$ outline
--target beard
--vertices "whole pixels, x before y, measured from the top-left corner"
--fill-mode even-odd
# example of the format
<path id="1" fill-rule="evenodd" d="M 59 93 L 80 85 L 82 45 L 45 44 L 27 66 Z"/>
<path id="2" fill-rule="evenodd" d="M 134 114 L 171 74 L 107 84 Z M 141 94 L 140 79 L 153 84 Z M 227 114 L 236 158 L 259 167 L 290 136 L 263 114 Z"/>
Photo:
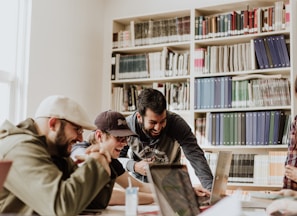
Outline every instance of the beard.
<path id="1" fill-rule="evenodd" d="M 71 152 L 67 149 L 69 149 L 69 142 L 67 142 L 63 126 L 61 126 L 57 134 L 55 141 L 56 152 L 57 156 L 64 157 L 69 157 Z"/>
<path id="2" fill-rule="evenodd" d="M 154 136 L 152 135 L 152 131 L 155 131 L 152 129 L 146 129 L 144 124 L 141 122 L 139 122 L 139 124 L 142 129 L 142 130 L 147 137 L 151 139 L 158 139 L 161 135 L 163 131 L 163 127 L 161 130 L 159 134 L 160 135 Z"/>

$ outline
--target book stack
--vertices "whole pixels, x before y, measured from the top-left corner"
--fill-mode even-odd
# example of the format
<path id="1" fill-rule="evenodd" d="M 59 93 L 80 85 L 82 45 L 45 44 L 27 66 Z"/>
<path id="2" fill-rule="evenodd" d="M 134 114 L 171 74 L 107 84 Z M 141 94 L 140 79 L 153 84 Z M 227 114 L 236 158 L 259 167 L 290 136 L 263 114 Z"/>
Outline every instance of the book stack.
<path id="1" fill-rule="evenodd" d="M 149 71 L 148 58 L 147 54 L 132 54 L 128 55 L 116 54 L 115 57 L 115 78 L 116 80 L 120 79 L 147 78 L 149 77 Z"/>
<path id="2" fill-rule="evenodd" d="M 196 78 L 194 82 L 194 89 L 195 93 L 194 104 L 194 109 L 221 109 L 228 108 L 251 107 L 288 106 L 291 104 L 290 91 L 290 84 L 288 79 L 284 78 L 280 75 L 260 75 L 254 74 L 247 76 L 232 77 L 228 76 L 220 77 L 221 76 L 216 77 Z"/>
<path id="3" fill-rule="evenodd" d="M 254 179 L 254 154 L 233 154 L 232 157 L 231 165 L 229 175 L 228 182 L 237 183 L 253 183 Z"/>
<path id="4" fill-rule="evenodd" d="M 247 154 L 241 153 L 233 154 L 229 173 L 228 182 L 231 183 L 248 183 L 262 185 L 282 185 L 284 174 L 284 170 L 287 151 L 269 151 L 268 154 Z M 205 156 L 208 163 L 213 174 L 215 173 L 216 165 L 218 154 L 214 152 L 205 152 Z"/>
<path id="5" fill-rule="evenodd" d="M 290 4 L 286 4 L 282 1 L 277 1 L 273 6 L 267 7 L 258 7 L 245 9 L 236 11 L 232 11 L 222 14 L 218 14 L 210 16 L 206 15 L 199 15 L 195 17 L 195 39 L 199 40 L 203 39 L 219 37 L 224 37 L 236 35 L 251 34 L 263 32 L 276 31 L 283 30 L 289 27 L 290 18 L 289 20 L 290 15 L 289 12 Z"/>
<path id="6" fill-rule="evenodd" d="M 154 82 L 150 84 L 145 85 L 145 84 L 141 85 L 131 84 L 124 84 L 124 86 L 114 86 L 112 93 L 112 109 L 116 111 L 123 112 L 129 112 L 137 110 L 137 98 L 141 91 L 146 88 L 154 88 L 158 90 L 163 93 L 166 99 L 167 103 L 168 110 L 172 111 L 183 110 L 189 110 L 190 108 L 189 81 L 185 82 Z"/>
<path id="7" fill-rule="evenodd" d="M 150 45 L 155 44 L 175 42 L 188 41 L 190 40 L 190 16 L 182 16 L 178 17 L 166 18 L 162 19 L 150 20 L 141 21 L 131 20 L 129 24 L 125 28 L 125 30 L 118 31 L 113 33 L 113 48 L 119 48 L 139 46 Z"/>
<path id="8" fill-rule="evenodd" d="M 255 184 L 259 184 L 266 185 L 264 184 L 273 185 L 282 185 L 283 180 L 284 176 L 285 166 L 285 162 L 287 154 L 287 151 L 268 151 L 270 152 L 266 155 L 255 155 L 254 162 L 254 182 Z"/>
<path id="9" fill-rule="evenodd" d="M 115 80 L 128 79 L 151 78 L 176 77 L 174 76 L 184 76 L 188 75 L 189 71 L 189 51 L 176 51 L 170 50 L 165 46 L 162 51 L 144 53 L 136 54 L 122 54 L 118 53 L 112 55 L 112 62 L 111 79 Z"/>
<path id="10" fill-rule="evenodd" d="M 288 46 L 286 42 L 285 37 L 284 35 L 275 35 L 271 36 L 263 37 L 252 39 L 252 42 L 254 45 L 255 52 L 258 66 L 258 68 L 262 69 L 273 68 L 286 67 L 290 67 L 290 59 L 288 50 Z"/>
<path id="11" fill-rule="evenodd" d="M 252 145 L 256 146 L 263 145 L 271 145 L 288 144 L 289 140 L 288 133 L 289 135 L 291 115 L 280 110 L 273 110 L 269 111 L 240 112 L 216 113 L 207 113 L 206 118 L 205 125 L 200 128 L 200 124 L 196 125 L 197 139 L 201 142 L 201 146 L 220 146 L 227 145 L 225 146 L 240 145 Z M 201 119 L 196 119 L 196 122 L 201 122 Z M 205 129 L 205 131 L 200 131 Z"/>
<path id="12" fill-rule="evenodd" d="M 243 71 L 247 71 L 252 69 L 251 43 L 238 43 L 240 44 L 226 45 L 219 46 L 219 45 L 212 46 L 208 46 L 205 48 L 197 48 L 194 53 L 194 70 L 196 74 L 210 74 L 223 73 Z"/>

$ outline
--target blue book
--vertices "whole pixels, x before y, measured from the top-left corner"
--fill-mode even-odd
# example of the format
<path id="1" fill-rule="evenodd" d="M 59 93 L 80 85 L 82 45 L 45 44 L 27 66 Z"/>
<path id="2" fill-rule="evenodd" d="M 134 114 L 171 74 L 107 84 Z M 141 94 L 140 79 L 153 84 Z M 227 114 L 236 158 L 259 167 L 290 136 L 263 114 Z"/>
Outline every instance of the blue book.
<path id="1" fill-rule="evenodd" d="M 257 128 L 258 133 L 257 140 L 257 145 L 264 145 L 264 143 L 265 137 L 264 139 L 265 131 L 265 121 L 266 117 L 265 115 L 265 111 L 259 111 L 261 112 L 257 112 L 257 124 L 258 130 Z"/>
<path id="2" fill-rule="evenodd" d="M 213 128 L 211 127 L 213 127 L 212 122 L 212 113 L 207 113 L 207 114 L 206 118 L 207 117 L 206 121 L 207 119 L 206 132 L 206 137 L 208 141 L 208 144 L 212 145 L 212 132 Z"/>
<path id="3" fill-rule="evenodd" d="M 278 143 L 278 139 L 280 124 L 280 111 L 275 111 L 274 120 L 274 125 L 273 140 L 273 145 L 279 144 Z"/>
<path id="4" fill-rule="evenodd" d="M 201 88 L 201 79 L 196 78 L 194 82 L 194 109 L 200 109 L 201 107 L 201 94 L 200 96 Z"/>
<path id="5" fill-rule="evenodd" d="M 213 109 L 214 107 L 215 101 L 214 97 L 215 99 L 215 77 L 214 79 L 213 77 L 209 79 L 209 97 L 210 95 L 209 100 L 209 108 Z"/>
<path id="6" fill-rule="evenodd" d="M 285 38 L 284 35 L 280 35 L 279 38 L 280 38 L 279 42 L 281 45 L 283 55 L 285 63 L 285 67 L 290 67 L 290 60 L 287 47 L 286 44 Z"/>
<path id="7" fill-rule="evenodd" d="M 258 135 L 259 131 L 258 132 L 258 127 L 257 122 L 258 124 L 257 118 L 258 114 L 257 116 L 257 112 L 252 112 L 252 125 L 251 123 L 252 127 L 251 125 L 252 129 L 252 145 L 257 145 L 258 139 L 259 139 Z"/>
<path id="8" fill-rule="evenodd" d="M 266 39 L 267 44 L 269 48 L 272 59 L 273 67 L 275 68 L 280 67 L 281 63 L 280 65 L 280 61 L 276 52 L 277 52 L 276 48 L 273 42 L 273 37 L 269 36 Z"/>
<path id="9" fill-rule="evenodd" d="M 270 121 L 270 113 L 271 113 L 270 111 L 266 111 L 265 114 L 265 123 L 264 138 L 264 145 L 268 145 L 269 143 L 269 137 Z"/>
<path id="10" fill-rule="evenodd" d="M 264 69 L 269 68 L 270 68 L 269 62 L 267 54 L 265 47 L 263 38 L 258 38 L 258 44 L 260 48 L 260 51 L 262 59 L 264 65 Z"/>
<path id="11" fill-rule="evenodd" d="M 220 96 L 220 102 L 221 100 L 220 105 L 221 103 L 220 107 L 222 108 L 226 108 L 225 105 L 225 87 L 226 83 L 225 81 L 226 77 L 220 77 L 221 81 L 221 85 Z"/>
<path id="12" fill-rule="evenodd" d="M 262 56 L 261 47 L 260 49 L 259 39 L 257 38 L 253 39 L 252 39 L 254 43 L 255 52 L 258 65 L 259 69 L 263 69 L 265 68 L 264 66 L 264 62 Z"/>
<path id="13" fill-rule="evenodd" d="M 205 103 L 206 97 L 204 93 L 206 89 L 205 88 L 206 84 L 205 86 L 205 82 L 206 78 L 201 78 L 200 81 L 200 86 L 198 90 L 200 91 L 198 95 L 200 96 L 200 108 L 202 109 L 206 109 L 206 101 Z"/>
<path id="14" fill-rule="evenodd" d="M 282 47 L 281 46 L 280 40 L 280 36 L 276 35 L 277 36 L 272 36 L 273 38 L 274 45 L 277 51 L 276 53 L 277 53 L 280 64 L 279 68 L 280 67 L 285 67 L 285 61 Z"/>
<path id="15" fill-rule="evenodd" d="M 246 145 L 252 145 L 253 141 L 253 128 L 252 130 L 253 126 L 252 123 L 253 113 L 251 112 L 246 112 L 246 116 L 245 114 L 246 120 L 246 128 L 245 126 L 246 132 Z"/>
<path id="16" fill-rule="evenodd" d="M 214 79 L 214 108 L 221 108 L 221 102 L 220 98 L 221 92 L 220 94 L 221 88 L 221 79 L 220 77 L 216 77 L 212 79 Z"/>

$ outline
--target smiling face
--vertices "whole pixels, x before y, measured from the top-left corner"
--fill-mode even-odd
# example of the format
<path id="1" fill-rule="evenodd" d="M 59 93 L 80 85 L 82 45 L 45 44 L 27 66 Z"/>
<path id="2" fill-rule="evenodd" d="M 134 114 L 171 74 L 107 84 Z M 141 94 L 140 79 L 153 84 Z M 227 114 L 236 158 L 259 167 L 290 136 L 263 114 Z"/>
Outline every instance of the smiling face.
<path id="1" fill-rule="evenodd" d="M 122 149 L 127 145 L 127 139 L 128 141 L 129 137 L 116 137 L 110 134 L 97 130 L 96 133 L 96 135 L 100 144 L 100 147 L 103 148 L 108 151 L 113 159 L 117 159 L 119 156 Z"/>
<path id="2" fill-rule="evenodd" d="M 51 155 L 54 155 L 62 157 L 66 157 L 70 156 L 71 150 L 73 145 L 77 142 L 81 142 L 83 138 L 82 139 L 82 135 L 83 131 L 81 127 L 74 124 L 66 120 L 62 119 L 50 118 L 50 123 L 54 128 L 54 125 L 56 129 L 54 130 L 55 134 L 55 135 L 49 145 L 50 151 L 51 151 Z"/>
<path id="3" fill-rule="evenodd" d="M 142 130 L 148 135 L 153 138 L 159 137 L 165 127 L 167 122 L 166 110 L 163 111 L 160 115 L 155 113 L 150 109 L 147 109 L 145 115 L 142 117 L 138 112 L 137 117 L 139 124 L 141 124 Z"/>

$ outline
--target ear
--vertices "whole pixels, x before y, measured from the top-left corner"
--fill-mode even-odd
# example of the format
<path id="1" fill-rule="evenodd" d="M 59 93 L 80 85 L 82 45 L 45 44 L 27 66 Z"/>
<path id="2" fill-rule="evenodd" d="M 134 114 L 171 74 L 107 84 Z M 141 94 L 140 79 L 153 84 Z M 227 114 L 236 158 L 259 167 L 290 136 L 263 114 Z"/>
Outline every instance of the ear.
<path id="1" fill-rule="evenodd" d="M 98 141 L 100 141 L 102 139 L 103 133 L 100 129 L 97 129 L 95 132 L 95 136 Z"/>
<path id="2" fill-rule="evenodd" d="M 50 119 L 49 117 L 48 124 L 48 125 L 51 130 L 55 130 L 56 126 L 58 122 L 58 119 L 53 117 L 51 117 Z"/>
<path id="3" fill-rule="evenodd" d="M 142 123 L 142 117 L 139 112 L 136 112 L 137 121 L 140 123 Z"/>

